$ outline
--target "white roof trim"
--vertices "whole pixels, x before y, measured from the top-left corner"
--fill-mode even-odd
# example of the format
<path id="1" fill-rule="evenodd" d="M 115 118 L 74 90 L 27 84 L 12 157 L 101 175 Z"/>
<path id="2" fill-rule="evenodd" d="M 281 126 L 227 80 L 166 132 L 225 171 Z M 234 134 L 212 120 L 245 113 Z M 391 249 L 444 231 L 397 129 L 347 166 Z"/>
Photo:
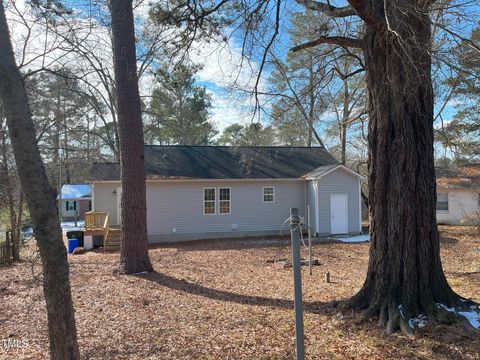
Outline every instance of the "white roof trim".
<path id="1" fill-rule="evenodd" d="M 342 169 L 348 173 L 356 177 L 360 180 L 362 180 L 366 178 L 342 164 L 338 164 L 338 165 L 333 167 L 317 176 L 308 176 L 307 174 L 306 180 L 311 180 L 320 179 L 326 175 L 339 169 Z M 316 171 L 314 171 L 309 174 L 312 174 Z"/>

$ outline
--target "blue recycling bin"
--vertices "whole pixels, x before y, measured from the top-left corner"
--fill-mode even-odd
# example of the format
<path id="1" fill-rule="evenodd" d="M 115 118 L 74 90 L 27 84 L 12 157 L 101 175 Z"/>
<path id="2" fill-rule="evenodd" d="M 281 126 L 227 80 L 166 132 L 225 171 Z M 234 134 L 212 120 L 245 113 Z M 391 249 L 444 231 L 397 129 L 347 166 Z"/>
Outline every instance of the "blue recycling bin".
<path id="1" fill-rule="evenodd" d="M 79 247 L 79 242 L 81 241 L 77 238 L 71 238 L 73 239 L 68 239 L 68 253 L 71 254 L 72 254 L 75 249 L 75 248 Z"/>

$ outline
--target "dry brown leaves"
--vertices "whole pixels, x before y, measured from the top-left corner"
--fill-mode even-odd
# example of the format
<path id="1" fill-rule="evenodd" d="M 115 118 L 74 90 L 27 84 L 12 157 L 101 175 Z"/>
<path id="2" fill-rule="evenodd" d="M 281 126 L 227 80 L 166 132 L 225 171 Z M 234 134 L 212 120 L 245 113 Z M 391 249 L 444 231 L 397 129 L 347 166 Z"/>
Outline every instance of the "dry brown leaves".
<path id="1" fill-rule="evenodd" d="M 73 295 L 82 357 L 88 359 L 294 359 L 293 293 L 291 269 L 281 269 L 266 261 L 289 257 L 290 249 L 287 242 L 231 240 L 193 243 L 152 249 L 149 253 L 157 273 L 140 276 L 115 276 L 113 271 L 118 259 L 117 253 L 92 252 L 70 258 Z M 322 264 L 313 268 L 313 277 L 305 268 L 303 279 L 305 317 L 306 355 L 311 359 L 480 359 L 480 335 L 459 325 L 428 327 L 413 339 L 400 334 L 388 336 L 372 322 L 363 320 L 358 312 L 340 312 L 330 307 L 328 302 L 351 296 L 363 284 L 368 258 L 368 244 L 331 243 L 315 244 L 314 255 Z M 0 268 L 0 340 L 8 338 L 28 340 L 28 348 L 6 350 L 0 342 L 0 359 L 48 359 L 48 351 L 45 307 L 40 283 L 33 279 L 30 264 L 25 262 L 6 268 Z M 474 251 L 480 247 L 480 243 L 468 227 L 442 227 L 442 258 L 447 276 L 455 290 L 464 296 L 480 302 L 480 253 Z M 325 271 L 330 271 L 332 282 L 328 284 L 323 280 Z"/>

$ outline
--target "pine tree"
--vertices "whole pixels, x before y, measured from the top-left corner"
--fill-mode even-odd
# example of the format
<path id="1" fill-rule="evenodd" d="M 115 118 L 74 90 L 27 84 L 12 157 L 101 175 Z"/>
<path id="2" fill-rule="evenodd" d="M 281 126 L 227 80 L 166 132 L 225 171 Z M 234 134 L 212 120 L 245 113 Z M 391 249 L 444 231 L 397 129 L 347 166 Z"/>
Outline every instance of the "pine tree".
<path id="1" fill-rule="evenodd" d="M 194 76 L 194 69 L 183 65 L 179 65 L 172 71 L 167 71 L 162 69 L 158 70 L 156 78 L 158 85 L 153 92 L 149 113 L 152 117 L 152 123 L 158 125 L 150 129 L 150 133 L 155 132 L 160 143 L 188 145 L 204 145 L 212 143 L 213 139 L 217 132 L 213 124 L 209 118 L 209 110 L 211 106 L 211 98 L 204 86 L 197 85 Z"/>

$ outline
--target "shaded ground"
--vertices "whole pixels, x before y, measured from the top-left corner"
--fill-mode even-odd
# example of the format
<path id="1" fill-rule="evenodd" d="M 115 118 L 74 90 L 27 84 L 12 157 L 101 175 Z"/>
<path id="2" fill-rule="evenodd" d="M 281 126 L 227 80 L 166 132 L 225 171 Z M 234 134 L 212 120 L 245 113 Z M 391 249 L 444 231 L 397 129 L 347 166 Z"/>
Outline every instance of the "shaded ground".
<path id="1" fill-rule="evenodd" d="M 116 276 L 112 274 L 119 255 L 114 253 L 93 252 L 71 258 L 72 285 L 82 359 L 294 359 L 294 337 L 291 269 L 278 269 L 266 260 L 289 257 L 288 243 L 244 241 L 233 240 L 196 243 L 151 249 L 150 255 L 157 273 L 139 276 Z M 364 321 L 359 313 L 351 312 L 340 313 L 326 304 L 331 301 L 351 296 L 358 290 L 364 279 L 368 258 L 368 244 L 329 243 L 315 244 L 314 254 L 323 264 L 313 268 L 313 277 L 304 271 L 306 355 L 311 359 L 480 359 L 480 334 L 457 325 L 430 327 L 421 330 L 415 339 L 399 334 L 388 336 L 372 322 Z M 0 359 L 48 359 L 48 345 L 43 296 L 39 281 L 33 277 L 40 269 L 29 261 L 10 267 L 0 268 L 0 339 L 28 340 L 27 348 L 6 350 L 0 342 Z M 480 242 L 468 227 L 442 227 L 442 257 L 447 276 L 454 290 L 480 303 L 480 251 Z M 325 271 L 330 272 L 333 283 L 324 283 Z"/>

